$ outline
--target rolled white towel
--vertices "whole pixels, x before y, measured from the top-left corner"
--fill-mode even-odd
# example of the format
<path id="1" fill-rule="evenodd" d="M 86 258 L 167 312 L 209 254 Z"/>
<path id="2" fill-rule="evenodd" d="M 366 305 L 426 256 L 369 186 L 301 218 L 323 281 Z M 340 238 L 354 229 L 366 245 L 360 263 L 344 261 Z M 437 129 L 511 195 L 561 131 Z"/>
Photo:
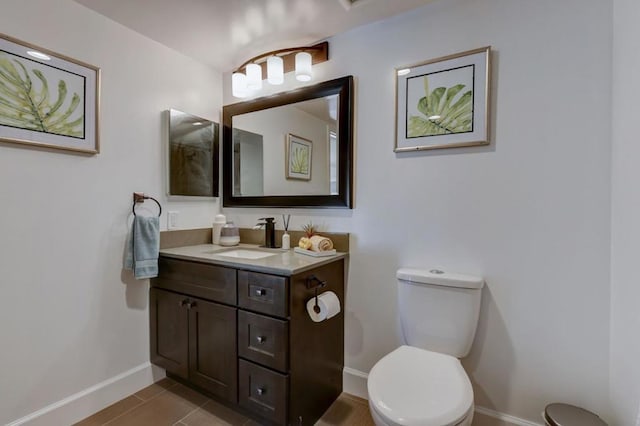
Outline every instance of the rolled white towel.
<path id="1" fill-rule="evenodd" d="M 320 252 L 333 250 L 334 246 L 332 240 L 326 237 L 318 235 L 313 235 L 315 236 L 310 237 L 311 245 L 311 250 L 316 252 Z"/>

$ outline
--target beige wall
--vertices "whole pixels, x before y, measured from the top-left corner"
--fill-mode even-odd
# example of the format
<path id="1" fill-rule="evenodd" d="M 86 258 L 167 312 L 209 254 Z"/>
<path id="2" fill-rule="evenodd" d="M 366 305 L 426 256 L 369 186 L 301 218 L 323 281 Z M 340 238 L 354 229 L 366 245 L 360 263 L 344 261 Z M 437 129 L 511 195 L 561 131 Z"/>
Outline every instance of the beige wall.
<path id="1" fill-rule="evenodd" d="M 610 361 L 610 304 L 611 64 L 612 5 L 605 0 L 448 0 L 331 38 L 331 60 L 316 68 L 316 82 L 350 74 L 356 76 L 356 206 L 355 210 L 225 209 L 225 214 L 243 226 L 251 226 L 265 214 L 294 213 L 290 226 L 296 230 L 309 219 L 329 230 L 352 232 L 347 303 L 346 366 L 366 373 L 378 359 L 402 341 L 397 326 L 395 270 L 401 266 L 430 267 L 481 275 L 487 279 L 477 339 L 465 365 L 475 384 L 476 403 L 487 408 L 537 422 L 546 402 L 565 401 L 587 407 L 623 424 L 633 417 L 638 393 L 628 362 L 633 361 L 635 320 L 633 266 L 635 220 L 633 183 L 634 133 L 626 127 L 614 137 L 613 288 Z M 120 269 L 132 190 L 159 195 L 165 210 L 180 210 L 181 227 L 208 226 L 218 202 L 168 202 L 164 194 L 161 111 L 172 107 L 217 121 L 222 102 L 220 74 L 132 32 L 68 0 L 4 0 L 0 23 L 1 31 L 103 68 L 102 154 L 88 158 L 0 144 L 1 295 L 0 302 L 0 423 L 9 422 L 148 361 L 147 283 L 132 282 Z M 394 120 L 393 68 L 485 45 L 494 46 L 493 138 L 491 147 L 398 155 L 392 153 Z M 615 75 L 633 82 L 633 68 L 631 18 L 636 10 L 629 0 L 616 0 L 617 15 Z M 614 109 L 623 117 L 633 111 L 633 89 L 614 85 Z M 612 373 L 615 417 L 609 409 L 609 367 Z M 225 103 L 231 103 L 230 85 L 224 76 Z"/>
<path id="2" fill-rule="evenodd" d="M 640 93 L 640 81 L 637 76 L 640 65 L 640 53 L 637 48 L 637 41 L 640 36 L 636 19 L 640 14 L 640 3 L 634 0 L 615 0 L 614 4 L 613 47 L 613 114 L 612 229 L 611 302 L 611 395 L 614 424 L 640 426 L 640 340 L 640 286 L 638 280 L 637 258 L 640 251 L 640 194 L 638 190 L 640 153 L 637 128 L 638 100 Z"/>
<path id="3" fill-rule="evenodd" d="M 356 168 L 355 209 L 351 211 L 292 211 L 291 227 L 298 229 L 309 218 L 330 230 L 352 232 L 346 315 L 346 366 L 364 372 L 401 342 L 397 321 L 395 270 L 402 266 L 435 268 L 483 276 L 487 280 L 476 341 L 464 364 L 473 381 L 477 405 L 540 423 L 540 412 L 549 401 L 564 401 L 584 406 L 608 416 L 610 189 L 611 124 L 610 120 L 612 3 L 600 0 L 529 1 L 521 0 L 442 0 L 403 15 L 330 38 L 331 59 L 316 68 L 316 82 L 351 74 L 356 77 Z M 393 154 L 394 122 L 394 68 L 487 45 L 494 47 L 492 143 L 490 147 L 401 154 Z M 224 212 L 242 225 L 251 225 L 264 211 L 226 208 Z M 225 74 L 225 103 L 233 102 Z M 277 217 L 279 210 L 267 211 Z"/>
<path id="4" fill-rule="evenodd" d="M 162 111 L 173 108 L 218 121 L 221 104 L 221 77 L 219 73 L 137 34 L 69 0 L 2 0 L 0 16 L 0 31 L 15 37 L 95 65 L 102 69 L 101 154 L 94 156 L 81 156 L 0 144 L 0 334 L 0 424 L 6 424 L 149 361 L 148 342 L 147 281 L 134 282 L 128 274 L 121 274 L 122 255 L 134 191 L 143 191 L 159 199 L 166 211 L 179 210 L 182 227 L 208 226 L 217 208 L 217 201 L 168 202 L 164 195 Z"/>

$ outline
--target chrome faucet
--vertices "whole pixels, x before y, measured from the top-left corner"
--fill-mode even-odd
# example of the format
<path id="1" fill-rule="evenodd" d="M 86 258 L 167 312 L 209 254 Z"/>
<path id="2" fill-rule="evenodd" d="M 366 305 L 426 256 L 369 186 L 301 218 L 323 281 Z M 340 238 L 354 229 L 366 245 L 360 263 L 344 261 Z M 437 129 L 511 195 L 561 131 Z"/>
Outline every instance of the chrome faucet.
<path id="1" fill-rule="evenodd" d="M 258 219 L 265 221 L 257 224 L 257 226 L 265 226 L 265 234 L 264 247 L 269 248 L 277 248 L 275 241 L 275 221 L 273 217 L 266 217 Z"/>

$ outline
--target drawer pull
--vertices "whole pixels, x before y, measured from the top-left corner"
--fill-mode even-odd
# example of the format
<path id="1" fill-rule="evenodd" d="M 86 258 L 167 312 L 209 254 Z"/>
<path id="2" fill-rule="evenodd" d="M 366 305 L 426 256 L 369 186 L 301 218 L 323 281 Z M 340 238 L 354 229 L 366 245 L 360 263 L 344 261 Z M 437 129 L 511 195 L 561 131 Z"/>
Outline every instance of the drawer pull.
<path id="1" fill-rule="evenodd" d="M 262 288 L 258 289 L 255 292 L 257 296 L 262 296 L 266 295 L 266 290 Z"/>
<path id="2" fill-rule="evenodd" d="M 267 389 L 262 387 L 258 387 L 256 390 L 256 391 L 258 395 L 262 395 L 266 394 Z"/>
<path id="3" fill-rule="evenodd" d="M 259 343 L 264 343 L 266 340 L 266 336 L 257 336 L 256 339 L 258 342 Z"/>

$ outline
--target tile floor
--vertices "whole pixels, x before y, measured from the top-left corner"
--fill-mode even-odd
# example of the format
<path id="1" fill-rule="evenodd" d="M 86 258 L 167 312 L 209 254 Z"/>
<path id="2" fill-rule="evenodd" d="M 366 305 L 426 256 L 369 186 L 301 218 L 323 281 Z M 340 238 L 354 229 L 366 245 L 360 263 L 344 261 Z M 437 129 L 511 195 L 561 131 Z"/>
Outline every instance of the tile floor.
<path id="1" fill-rule="evenodd" d="M 79 422 L 74 426 L 205 426 L 260 426 L 260 424 L 172 380 L 165 378 Z M 358 397 L 343 393 L 316 424 L 316 426 L 375 426 L 370 415 L 367 401 Z M 473 426 L 511 426 L 513 424 L 475 413 Z"/>
<path id="2" fill-rule="evenodd" d="M 76 426 L 97 426 L 101 425 L 118 426 L 224 426 L 259 426 L 260 424 L 170 379 L 165 378 L 114 404 L 76 424 Z M 316 424 L 318 426 L 375 426 L 370 416 L 367 401 L 348 394 L 343 393 Z"/>

